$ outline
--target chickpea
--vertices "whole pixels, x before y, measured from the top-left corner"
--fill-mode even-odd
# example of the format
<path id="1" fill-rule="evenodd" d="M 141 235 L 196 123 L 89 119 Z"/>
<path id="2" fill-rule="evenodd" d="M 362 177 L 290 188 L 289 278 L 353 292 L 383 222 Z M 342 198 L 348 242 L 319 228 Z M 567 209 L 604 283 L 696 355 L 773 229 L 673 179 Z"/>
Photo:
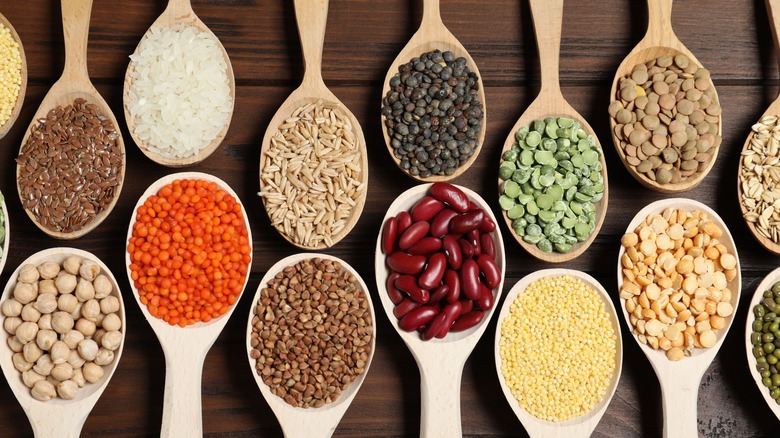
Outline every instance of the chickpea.
<path id="1" fill-rule="evenodd" d="M 22 322 L 16 329 L 15 335 L 19 341 L 25 344 L 34 340 L 35 340 L 39 333 L 38 325 L 33 322 Z"/>
<path id="2" fill-rule="evenodd" d="M 36 267 L 39 273 L 41 278 L 46 279 L 52 279 L 56 277 L 60 271 L 60 267 L 59 264 L 52 262 L 46 262 Z"/>
<path id="3" fill-rule="evenodd" d="M 19 302 L 12 298 L 10 298 L 3 302 L 0 308 L 4 316 L 9 317 L 13 317 L 20 316 L 23 305 Z"/>
<path id="4" fill-rule="evenodd" d="M 52 330 L 51 322 L 52 320 L 52 315 L 50 314 L 45 314 L 40 317 L 37 323 L 40 330 Z"/>
<path id="5" fill-rule="evenodd" d="M 9 334 L 14 335 L 19 326 L 23 323 L 22 319 L 18 317 L 8 317 L 4 319 L 3 324 L 4 328 Z"/>
<path id="6" fill-rule="evenodd" d="M 74 312 L 79 302 L 77 298 L 74 295 L 67 294 L 61 295 L 57 298 L 57 308 L 62 311 L 69 313 Z"/>
<path id="7" fill-rule="evenodd" d="M 92 339 L 99 345 L 101 345 L 103 336 L 108 332 L 105 329 L 101 328 L 96 330 L 94 334 L 92 335 Z"/>
<path id="8" fill-rule="evenodd" d="M 57 365 L 61 364 L 67 361 L 69 354 L 71 350 L 66 343 L 60 340 L 53 344 L 49 353 L 54 364 Z M 64 380 L 63 378 L 59 380 Z"/>
<path id="9" fill-rule="evenodd" d="M 82 278 L 78 280 L 78 283 L 75 290 L 75 296 L 81 301 L 86 301 L 91 300 L 95 298 L 95 289 L 91 281 L 89 281 Z"/>
<path id="10" fill-rule="evenodd" d="M 38 360 L 33 367 L 33 370 L 40 375 L 45 377 L 50 375 L 51 371 L 55 366 L 51 359 L 50 354 L 43 354 Z"/>
<path id="11" fill-rule="evenodd" d="M 107 296 L 100 301 L 100 306 L 101 312 L 107 315 L 113 313 L 120 311 L 120 303 L 118 298 L 114 296 Z M 16 316 L 14 315 L 7 315 L 10 316 Z"/>
<path id="12" fill-rule="evenodd" d="M 86 339 L 80 342 L 78 346 L 78 351 L 82 358 L 88 361 L 93 361 L 97 354 L 99 348 L 97 343 L 91 339 Z"/>
<path id="13" fill-rule="evenodd" d="M 95 262 L 88 260 L 84 260 L 79 270 L 79 275 L 83 278 L 89 281 L 94 281 L 100 272 L 100 268 Z"/>
<path id="14" fill-rule="evenodd" d="M 36 338 L 36 342 L 41 349 L 48 351 L 51 347 L 57 340 L 57 333 L 52 330 L 41 330 L 37 332 Z M 36 327 L 37 330 L 37 324 Z"/>
<path id="15" fill-rule="evenodd" d="M 22 309 L 21 316 L 22 320 L 30 322 L 37 322 L 41 315 L 41 314 L 35 307 L 35 303 L 27 303 Z"/>
<path id="16" fill-rule="evenodd" d="M 48 294 L 39 294 L 34 305 L 35 309 L 42 314 L 49 314 L 57 310 L 58 304 L 57 299 L 54 295 Z"/>
<path id="17" fill-rule="evenodd" d="M 116 313 L 111 313 L 104 316 L 102 323 L 102 327 L 107 331 L 116 331 L 120 330 L 121 326 L 121 321 L 119 317 L 118 317 Z"/>
<path id="18" fill-rule="evenodd" d="M 12 357 L 12 361 L 14 366 L 18 371 L 23 372 L 29 370 L 33 367 L 33 364 L 27 361 L 22 353 L 15 353 Z"/>
<path id="19" fill-rule="evenodd" d="M 70 400 L 75 399 L 77 393 L 78 387 L 77 383 L 73 380 L 64 380 L 57 385 L 57 393 L 59 397 L 66 400 Z"/>
<path id="20" fill-rule="evenodd" d="M 35 383 L 31 391 L 31 395 L 36 399 L 42 401 L 47 401 L 55 397 L 56 397 L 56 393 L 54 384 L 46 380 L 40 380 Z"/>
<path id="21" fill-rule="evenodd" d="M 79 342 L 84 341 L 85 337 L 80 331 L 76 330 L 72 330 L 66 333 L 65 333 L 60 336 L 61 341 L 67 345 L 69 349 L 73 350 L 77 348 Z"/>
<path id="22" fill-rule="evenodd" d="M 35 284 L 38 284 L 38 294 L 46 294 L 57 295 L 58 293 L 54 280 L 47 279 L 41 281 Z"/>
<path id="23" fill-rule="evenodd" d="M 27 362 L 34 363 L 41 357 L 44 353 L 37 345 L 36 343 L 30 342 L 24 345 L 22 353 L 24 358 Z"/>
<path id="24" fill-rule="evenodd" d="M 95 297 L 99 299 L 105 298 L 109 296 L 113 289 L 112 283 L 106 275 L 101 274 L 96 277 L 93 284 L 95 291 Z"/>
<path id="25" fill-rule="evenodd" d="M 73 377 L 73 372 L 74 372 L 73 368 L 70 363 L 65 362 L 65 363 L 58 364 L 52 369 L 51 376 L 58 380 L 63 381 L 68 380 Z"/>
<path id="26" fill-rule="evenodd" d="M 12 336 L 8 337 L 7 343 L 9 347 L 13 352 L 18 353 L 23 351 L 24 344 L 15 337 L 17 336 Z"/>
<path id="27" fill-rule="evenodd" d="M 22 380 L 25 386 L 32 388 L 38 381 L 45 380 L 45 377 L 32 370 L 23 371 L 22 376 Z M 36 272 L 37 274 L 37 269 Z"/>
<path id="28" fill-rule="evenodd" d="M 52 320 L 52 326 L 53 330 L 60 334 L 64 334 L 73 329 L 74 325 L 74 321 L 72 317 L 69 313 L 61 311 L 53 313 Z"/>
<path id="29" fill-rule="evenodd" d="M 114 352 L 105 348 L 100 348 L 95 358 L 94 363 L 102 366 L 107 365 L 113 362 L 114 358 Z"/>
<path id="30" fill-rule="evenodd" d="M 20 303 L 24 305 L 29 303 L 36 299 L 37 293 L 30 284 L 24 283 L 17 283 L 14 289 L 13 295 L 16 300 Z"/>
<path id="31" fill-rule="evenodd" d="M 55 281 L 55 286 L 59 293 L 64 294 L 69 294 L 74 292 L 77 286 L 78 282 L 77 277 L 64 271 L 62 271 L 57 277 Z"/>
<path id="32" fill-rule="evenodd" d="M 20 271 L 17 278 L 18 281 L 24 283 L 33 283 L 35 282 L 40 278 L 38 270 L 34 266 L 30 264 L 26 264 L 20 268 Z"/>
<path id="33" fill-rule="evenodd" d="M 83 374 L 82 368 L 78 368 L 74 370 L 74 375 L 72 379 L 78 386 L 79 387 L 83 387 L 86 383 L 86 381 Z"/>
<path id="34" fill-rule="evenodd" d="M 101 345 L 105 348 L 112 351 L 116 350 L 120 345 L 122 341 L 122 336 L 121 332 L 117 331 L 109 331 L 102 337 L 101 341 Z"/>
<path id="35" fill-rule="evenodd" d="M 102 367 L 92 362 L 87 362 L 82 368 L 83 377 L 87 382 L 94 383 L 101 379 L 104 375 L 104 371 Z"/>
<path id="36" fill-rule="evenodd" d="M 86 337 L 92 336 L 96 332 L 96 327 L 95 323 L 87 320 L 88 319 L 81 318 L 76 322 L 75 326 L 76 330 L 80 332 Z"/>
<path id="37" fill-rule="evenodd" d="M 78 369 L 82 367 L 86 361 L 81 357 L 77 350 L 73 349 L 75 350 L 70 350 L 67 361 L 74 369 Z M 99 352 L 98 355 L 99 357 Z"/>
<path id="38" fill-rule="evenodd" d="M 74 320 L 75 321 L 79 320 L 81 317 L 81 308 L 83 303 L 79 302 L 78 302 L 75 307 L 73 311 L 74 312 L 70 312 L 71 316 Z"/>
<path id="39" fill-rule="evenodd" d="M 100 306 L 98 301 L 94 299 L 90 299 L 90 300 L 83 303 L 81 307 L 81 313 L 82 317 L 92 322 L 96 322 L 98 315 L 100 315 Z"/>
<path id="40" fill-rule="evenodd" d="M 63 262 L 63 266 L 64 270 L 70 274 L 74 275 L 78 275 L 80 267 L 81 267 L 82 261 L 81 257 L 73 255 L 69 257 Z"/>

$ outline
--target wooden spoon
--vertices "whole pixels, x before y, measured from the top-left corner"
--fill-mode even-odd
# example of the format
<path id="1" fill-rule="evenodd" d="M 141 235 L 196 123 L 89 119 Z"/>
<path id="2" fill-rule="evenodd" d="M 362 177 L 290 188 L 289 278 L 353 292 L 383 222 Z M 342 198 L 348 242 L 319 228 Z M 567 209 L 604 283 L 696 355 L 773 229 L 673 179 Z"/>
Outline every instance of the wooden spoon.
<path id="1" fill-rule="evenodd" d="M 390 322 L 411 351 L 420 369 L 422 406 L 420 436 L 425 438 L 462 436 L 460 402 L 460 384 L 464 365 L 486 328 L 497 306 L 488 311 L 478 325 L 462 332 L 451 332 L 443 339 L 434 338 L 423 342 L 418 332 L 407 332 L 398 327 L 398 320 L 393 313 L 394 305 L 387 294 L 386 283 L 389 273 L 381 247 L 381 231 L 377 239 L 375 258 L 375 276 L 380 299 Z M 412 187 L 398 196 L 388 209 L 382 223 L 402 211 L 408 211 L 428 193 L 431 184 L 423 184 Z M 501 281 L 496 290 L 495 303 L 499 302 L 504 283 L 505 267 L 505 252 L 500 227 L 492 233 L 496 249 L 496 262 L 501 272 Z M 496 220 L 488 204 L 476 193 L 465 187 L 458 186 L 468 197 L 488 214 L 492 220 Z"/>
<path id="2" fill-rule="evenodd" d="M 632 336 L 650 362 L 658 377 L 661 388 L 664 422 L 664 437 L 689 437 L 698 436 L 696 419 L 697 415 L 698 387 L 702 377 L 720 348 L 732 324 L 737 311 L 742 286 L 741 267 L 734 240 L 727 226 L 716 212 L 700 202 L 684 198 L 671 198 L 653 202 L 638 212 L 629 225 L 626 232 L 633 232 L 651 213 L 660 214 L 668 208 L 706 212 L 711 220 L 724 232 L 719 240 L 737 260 L 737 276 L 726 285 L 732 294 L 731 303 L 734 309 L 732 315 L 726 317 L 726 326 L 716 332 L 717 340 L 714 346 L 709 348 L 694 348 L 692 355 L 679 361 L 668 361 L 664 350 L 655 350 L 639 341 L 636 336 Z M 617 269 L 618 290 L 622 290 L 623 280 L 621 258 L 625 252 L 625 248 L 621 246 L 618 256 Z M 625 305 L 626 300 L 621 298 L 621 309 L 629 330 L 634 332 Z"/>
<path id="3" fill-rule="evenodd" d="M 123 185 L 126 168 L 125 148 L 118 123 L 111 109 L 90 81 L 87 66 L 87 46 L 92 0 L 61 0 L 63 29 L 65 45 L 65 63 L 62 75 L 49 91 L 33 117 L 20 147 L 20 153 L 32 133 L 33 126 L 38 124 L 38 120 L 46 117 L 49 111 L 59 106 L 64 107 L 73 103 L 75 99 L 81 98 L 98 106 L 99 112 L 110 120 L 114 127 L 118 136 L 116 140 L 121 156 L 120 180 L 115 189 L 113 199 L 109 205 L 81 229 L 68 233 L 51 230 L 43 226 L 29 210 L 24 210 L 36 226 L 50 236 L 60 239 L 75 239 L 88 233 L 98 226 L 110 214 L 119 198 Z M 22 189 L 19 183 L 20 168 L 17 164 L 17 188 L 21 199 Z"/>
<path id="4" fill-rule="evenodd" d="M 10 130 L 18 117 L 23 105 L 25 95 L 27 86 L 27 77 L 28 75 L 26 57 L 25 51 L 21 40 L 15 29 L 3 14 L 0 12 L 0 24 L 9 29 L 11 37 L 18 43 L 21 57 L 21 84 L 19 94 L 12 110 L 10 118 L 2 125 L 0 125 L 0 139 L 2 139 Z"/>
<path id="5" fill-rule="evenodd" d="M 568 269 L 545 269 L 527 275 L 514 286 L 507 295 L 498 318 L 494 346 L 496 371 L 504 394 L 515 414 L 521 422 L 529 435 L 533 437 L 589 437 L 604 414 L 617 388 L 622 369 L 622 338 L 616 311 L 608 293 L 598 281 L 586 273 L 580 271 Z M 610 384 L 603 398 L 591 411 L 570 420 L 562 422 L 552 422 L 537 418 L 521 407 L 518 401 L 512 393 L 508 386 L 501 370 L 500 344 L 502 324 L 509 313 L 510 308 L 519 294 L 524 292 L 531 283 L 544 278 L 567 276 L 579 279 L 595 290 L 603 301 L 616 335 L 616 346 L 615 367 Z"/>
<path id="6" fill-rule="evenodd" d="M 216 36 L 197 16 L 193 11 L 190 0 L 169 0 L 168 5 L 164 11 L 150 27 L 140 41 L 135 51 L 136 54 L 142 42 L 154 30 L 172 27 L 176 25 L 192 26 L 211 35 L 217 43 L 223 54 L 227 69 L 227 76 L 229 84 L 231 100 L 231 109 L 225 124 L 213 141 L 193 155 L 181 158 L 170 158 L 149 150 L 149 146 L 138 138 L 135 133 L 135 121 L 129 112 L 131 76 L 135 66 L 133 62 L 129 63 L 124 82 L 123 105 L 125 117 L 129 132 L 132 138 L 141 151 L 151 160 L 162 165 L 172 167 L 183 167 L 198 163 L 209 157 L 217 148 L 226 136 L 232 117 L 235 104 L 235 80 L 231 61 L 224 47 Z"/>
<path id="7" fill-rule="evenodd" d="M 476 64 L 465 48 L 448 29 L 444 24 L 441 18 L 439 0 L 424 0 L 423 14 L 422 21 L 419 28 L 392 63 L 384 80 L 381 97 L 383 101 L 390 88 L 389 83 L 393 76 L 398 75 L 398 67 L 423 54 L 438 49 L 442 51 L 451 51 L 456 57 L 462 57 L 466 59 L 468 68 L 478 76 L 479 89 L 477 94 L 482 105 L 483 118 L 476 148 L 472 156 L 451 175 L 435 175 L 425 178 L 413 175 L 401 167 L 400 160 L 395 156 L 390 137 L 387 134 L 385 117 L 381 115 L 382 131 L 388 152 L 397 166 L 405 173 L 418 181 L 427 182 L 447 181 L 456 178 L 466 171 L 473 164 L 481 150 L 485 136 L 487 117 L 487 108 L 485 96 L 483 79 Z"/>
<path id="8" fill-rule="evenodd" d="M 608 202 L 608 179 L 607 168 L 600 142 L 594 131 L 583 117 L 566 101 L 561 92 L 559 76 L 559 61 L 563 8 L 563 0 L 529 0 L 530 2 L 540 59 L 541 75 L 541 89 L 537 97 L 514 125 L 505 141 L 502 154 L 511 149 L 515 141 L 515 134 L 520 128 L 530 125 L 533 121 L 550 117 L 565 117 L 574 119 L 581 123 L 582 129 L 593 136 L 600 151 L 601 172 L 604 180 L 604 190 L 602 200 L 594 204 L 597 221 L 595 228 L 586 241 L 576 243 L 570 252 L 564 253 L 555 252 L 547 253 L 540 250 L 536 245 L 525 242 L 522 237 L 513 232 L 511 234 L 520 245 L 530 254 L 540 260 L 557 263 L 572 260 L 584 252 L 592 243 L 598 234 L 606 215 Z M 502 213 L 508 228 L 512 231 L 512 220 Z M 503 181 L 499 179 L 499 194 L 501 194 Z"/>
<path id="9" fill-rule="evenodd" d="M 780 0 L 767 0 L 765 1 L 768 14 L 771 18 L 770 23 L 774 38 L 776 50 L 780 53 L 780 36 L 778 33 L 780 30 Z M 743 146 L 738 168 L 737 187 L 737 195 L 743 219 L 748 212 L 743 200 L 743 188 L 741 180 L 743 166 L 745 157 L 744 152 L 751 150 L 751 143 L 754 137 L 755 132 L 751 130 Z M 763 235 L 759 232 L 755 222 L 745 221 L 749 230 L 758 242 L 765 248 L 776 255 L 780 255 L 780 243 L 777 243 Z M 767 116 L 776 116 L 780 114 L 780 93 L 775 101 L 771 104 L 759 119 L 760 120 Z"/>
<path id="10" fill-rule="evenodd" d="M 139 293 L 131 276 L 130 266 L 131 262 L 129 253 L 125 250 L 125 257 L 128 279 L 132 289 L 132 294 L 143 314 L 160 341 L 166 360 L 166 374 L 164 394 L 161 437 L 202 436 L 201 382 L 203 365 L 206 355 L 236 308 L 237 303 L 231 306 L 225 314 L 206 323 L 197 323 L 186 327 L 172 326 L 162 319 L 152 316 L 145 304 L 140 302 Z M 176 180 L 187 179 L 203 180 L 216 183 L 220 188 L 239 200 L 238 195 L 223 181 L 211 175 L 197 172 L 181 172 L 162 177 L 151 185 L 140 198 L 133 210 L 126 242 L 129 242 L 136 221 L 135 212 L 151 196 L 157 194 L 162 187 Z M 244 221 L 248 234 L 247 238 L 251 247 L 252 243 L 251 229 L 246 211 L 241 203 Z M 249 277 L 247 274 L 242 289 L 242 295 Z"/>
<path id="11" fill-rule="evenodd" d="M 610 93 L 610 102 L 615 101 L 620 79 L 632 72 L 634 66 L 657 58 L 662 56 L 682 54 L 688 57 L 690 62 L 702 67 L 701 63 L 696 58 L 682 43 L 673 32 L 671 22 L 672 0 L 647 0 L 648 10 L 648 28 L 644 38 L 640 41 L 619 66 L 615 75 Z M 626 161 L 626 155 L 615 133 L 615 120 L 610 117 L 611 133 L 614 145 L 624 165 L 630 174 L 645 187 L 663 193 L 678 193 L 695 188 L 708 174 L 715 162 L 720 147 L 715 148 L 705 170 L 694 175 L 678 183 L 659 184 L 638 172 Z M 719 115 L 719 130 L 718 135 L 722 135 L 722 119 Z M 716 102 L 720 101 L 715 93 Z"/>
<path id="12" fill-rule="evenodd" d="M 745 344 L 748 366 L 750 373 L 765 401 L 776 417 L 780 420 L 780 405 L 770 395 L 770 391 L 762 382 L 762 377 L 756 368 L 757 362 L 755 357 L 752 352 L 754 346 L 751 341 L 751 334 L 753 333 L 752 324 L 755 318 L 753 310 L 763 299 L 763 292 L 771 289 L 773 284 L 780 280 L 780 268 L 777 268 L 768 274 L 757 287 L 750 302 L 747 313 L 745 333 Z"/>
<path id="13" fill-rule="evenodd" d="M 360 154 L 360 164 L 361 170 L 360 181 L 367 187 L 369 174 L 365 139 L 359 122 L 349 110 L 325 85 L 322 76 L 322 56 L 329 0 L 295 0 L 296 19 L 302 48 L 305 70 L 301 85 L 291 93 L 277 111 L 269 124 L 262 141 L 260 164 L 260 171 L 262 172 L 263 163 L 267 160 L 271 139 L 279 130 L 279 126 L 297 109 L 309 104 L 321 101 L 325 107 L 339 109 L 350 121 Z M 353 208 L 351 216 L 342 230 L 331 237 L 333 246 L 346 236 L 356 224 L 362 212 L 368 190 L 364 190 Z M 281 236 L 297 247 L 307 250 L 319 250 L 329 247 L 323 242 L 312 246 L 308 246 L 297 243 L 291 237 L 280 231 Z M 261 192 L 267 184 L 260 177 Z M 264 208 L 268 209 L 266 198 L 262 197 Z"/>
<path id="14" fill-rule="evenodd" d="M 374 335 L 371 342 L 371 351 L 363 371 L 334 402 L 326 404 L 319 408 L 297 408 L 290 405 L 278 396 L 272 393 L 270 388 L 257 373 L 255 365 L 257 360 L 252 358 L 250 354 L 253 349 L 249 342 L 252 334 L 254 311 L 250 310 L 247 324 L 246 339 L 247 356 L 252 374 L 263 396 L 275 414 L 280 423 L 285 436 L 292 437 L 331 437 L 339 423 L 364 381 L 369 369 L 376 348 L 376 318 L 368 287 L 355 269 L 339 258 L 325 254 L 308 253 L 290 255 L 274 264 L 266 273 L 259 285 L 250 307 L 251 310 L 257 305 L 262 289 L 266 288 L 268 283 L 277 274 L 287 267 L 292 266 L 303 260 L 317 258 L 336 261 L 357 278 L 367 300 L 371 314 Z"/>
<path id="15" fill-rule="evenodd" d="M 67 258 L 74 255 L 95 262 L 101 269 L 101 273 L 108 277 L 113 287 L 111 294 L 119 300 L 120 306 L 118 314 L 122 322 L 122 340 L 119 347 L 114 353 L 114 361 L 103 367 L 104 375 L 97 383 L 86 383 L 84 387 L 78 389 L 75 400 L 66 400 L 58 398 L 43 402 L 32 397 L 30 388 L 24 385 L 19 371 L 13 366 L 11 350 L 5 350 L 0 356 L 0 367 L 11 389 L 28 417 L 36 437 L 79 437 L 82 428 L 89 414 L 107 386 L 117 367 L 122 354 L 127 328 L 124 303 L 115 277 L 104 263 L 94 255 L 88 252 L 73 248 L 56 247 L 38 252 L 29 257 L 12 273 L 1 297 L 0 302 L 12 297 L 18 275 L 22 267 L 28 264 L 37 265 L 47 262 L 54 262 L 61 265 Z M 4 330 L 0 330 L 0 342 L 7 346 L 9 334 Z"/>

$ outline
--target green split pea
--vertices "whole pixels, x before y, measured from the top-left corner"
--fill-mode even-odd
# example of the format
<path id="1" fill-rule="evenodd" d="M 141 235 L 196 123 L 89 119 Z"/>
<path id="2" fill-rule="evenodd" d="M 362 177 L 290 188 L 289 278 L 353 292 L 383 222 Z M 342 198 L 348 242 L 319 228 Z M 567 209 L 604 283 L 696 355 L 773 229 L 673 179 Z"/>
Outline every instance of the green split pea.
<path id="1" fill-rule="evenodd" d="M 778 362 L 780 362 L 780 281 L 774 283 L 770 289 L 763 292 L 763 298 L 753 309 L 754 318 L 752 323 L 751 344 L 753 345 L 752 352 L 756 360 L 756 369 L 762 379 L 762 384 L 766 387 L 771 397 L 780 405 L 780 372 Z"/>
<path id="2" fill-rule="evenodd" d="M 498 175 L 504 182 L 498 203 L 512 223 L 513 231 L 527 243 L 534 244 L 543 252 L 570 252 L 574 244 L 587 240 L 596 227 L 597 219 L 594 204 L 603 198 L 604 184 L 600 159 L 602 153 L 593 136 L 586 133 L 578 122 L 569 118 L 549 118 L 537 120 L 530 125 L 520 128 L 515 135 L 515 142 L 511 149 L 504 153 Z"/>

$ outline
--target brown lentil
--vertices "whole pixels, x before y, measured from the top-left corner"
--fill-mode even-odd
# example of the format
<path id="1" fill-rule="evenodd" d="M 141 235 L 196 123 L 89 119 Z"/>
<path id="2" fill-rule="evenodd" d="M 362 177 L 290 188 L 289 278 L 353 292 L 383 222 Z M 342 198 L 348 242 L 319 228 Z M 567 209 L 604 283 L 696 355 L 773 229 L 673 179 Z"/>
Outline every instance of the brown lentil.
<path id="1" fill-rule="evenodd" d="M 24 208 L 32 214 L 42 226 L 50 230 L 65 233 L 77 231 L 87 225 L 113 201 L 117 189 L 123 178 L 121 171 L 124 157 L 117 142 L 119 135 L 109 118 L 101 113 L 96 105 L 78 97 L 72 104 L 50 110 L 45 118 L 40 118 L 33 126 L 27 141 L 23 146 L 16 161 L 20 197 Z"/>
<path id="2" fill-rule="evenodd" d="M 370 305 L 356 277 L 335 261 L 317 258 L 303 260 L 282 270 L 262 290 L 254 309 L 253 326 L 250 342 L 252 349 L 249 357 L 256 359 L 256 371 L 273 393 L 295 407 L 320 407 L 337 399 L 364 370 L 371 355 L 373 328 Z"/>

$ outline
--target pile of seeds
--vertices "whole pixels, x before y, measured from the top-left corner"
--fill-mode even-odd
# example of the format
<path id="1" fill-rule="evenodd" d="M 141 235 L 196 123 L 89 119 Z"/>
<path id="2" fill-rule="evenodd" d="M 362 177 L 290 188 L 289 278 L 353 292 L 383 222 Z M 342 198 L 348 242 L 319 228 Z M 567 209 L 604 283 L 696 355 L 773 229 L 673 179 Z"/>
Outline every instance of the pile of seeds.
<path id="1" fill-rule="evenodd" d="M 14 367 L 20 372 L 24 385 L 31 389 L 32 396 L 38 400 L 45 401 L 58 397 L 70 400 L 76 397 L 78 389 L 89 383 L 98 382 L 104 375 L 103 367 L 112 363 L 123 339 L 123 322 L 119 315 L 121 304 L 112 282 L 95 262 L 76 256 L 70 256 L 63 263 L 45 262 L 37 266 L 25 265 L 20 268 L 13 294 L 0 305 L 4 317 L 3 326 L 9 336 L 8 345 L 14 353 L 12 359 Z"/>
<path id="2" fill-rule="evenodd" d="M 464 57 L 456 57 L 452 52 L 435 50 L 421 55 L 400 66 L 398 74 L 392 77 L 389 83 L 390 89 L 383 100 L 382 113 L 395 157 L 400 160 L 401 167 L 412 175 L 426 178 L 435 175 L 451 175 L 471 157 L 479 147 L 478 140 L 484 115 L 483 104 L 479 100 L 479 85 L 477 73 L 471 72 Z"/>
<path id="3" fill-rule="evenodd" d="M 620 290 L 633 330 L 640 342 L 653 348 L 665 350 L 668 360 L 680 360 L 691 354 L 694 348 L 710 348 L 717 342 L 716 331 L 725 327 L 727 318 L 733 313 L 737 299 L 727 285 L 738 273 L 737 259 L 719 240 L 724 231 L 703 212 L 678 209 L 667 209 L 661 215 L 652 214 L 632 232 L 625 234 L 620 241 L 626 251 L 621 258 L 623 284 Z"/>
<path id="4" fill-rule="evenodd" d="M 635 66 L 630 74 L 620 79 L 617 93 L 609 107 L 609 113 L 615 123 L 614 134 L 625 154 L 625 160 L 639 173 L 660 184 L 679 183 L 705 170 L 715 155 L 722 139 L 719 133 L 721 120 L 721 108 L 708 70 L 699 67 L 686 56 L 679 54 L 675 56 L 663 56 Z"/>
<path id="5" fill-rule="evenodd" d="M 0 23 L 0 129 L 9 120 L 17 101 L 21 88 L 22 79 L 21 74 L 22 65 L 19 44 L 13 37 L 10 29 Z"/>
<path id="6" fill-rule="evenodd" d="M 752 324 L 751 343 L 753 347 L 752 352 L 756 360 L 756 368 L 762 379 L 762 384 L 768 388 L 771 397 L 780 405 L 780 370 L 778 370 L 778 362 L 780 362 L 780 319 L 778 303 L 780 299 L 780 282 L 775 282 L 770 289 L 763 292 L 763 298 L 753 309 L 754 318 Z"/>
<path id="7" fill-rule="evenodd" d="M 80 230 L 91 222 L 112 203 L 123 178 L 122 172 L 124 157 L 118 143 L 119 134 L 109 119 L 99 111 L 98 106 L 79 98 L 64 108 L 59 106 L 49 111 L 46 117 L 40 119 L 31 127 L 31 133 L 16 160 L 20 198 L 24 208 L 31 213 L 42 226 L 53 231 L 67 233 Z"/>
<path id="8" fill-rule="evenodd" d="M 262 290 L 253 311 L 252 332 L 249 342 L 252 348 L 250 355 L 256 362 L 256 371 L 273 393 L 295 407 L 319 407 L 336 400 L 365 369 L 371 355 L 371 345 L 374 334 L 369 302 L 356 277 L 335 261 L 317 258 L 303 260 L 282 270 Z"/>
<path id="9" fill-rule="evenodd" d="M 321 100 L 296 109 L 279 127 L 279 131 L 273 135 L 260 164 L 260 192 L 273 226 L 281 233 L 298 245 L 311 248 L 332 246 L 340 237 L 355 211 L 364 200 L 363 194 L 366 189 L 366 176 L 359 144 L 348 116 L 338 107 L 326 107 Z"/>
<path id="10" fill-rule="evenodd" d="M 508 387 L 523 409 L 539 419 L 556 422 L 564 421 L 588 413 L 603 399 L 612 379 L 616 365 L 617 337 L 604 301 L 597 292 L 580 280 L 569 276 L 542 278 L 530 284 L 525 291 L 520 292 L 511 304 L 509 312 L 501 325 L 501 336 L 499 340 L 499 352 L 501 359 L 501 372 Z"/>
<path id="11" fill-rule="evenodd" d="M 571 251 L 574 244 L 587 240 L 595 229 L 597 222 L 595 203 L 601 201 L 605 187 L 600 159 L 602 152 L 594 137 L 583 130 L 579 122 L 571 118 L 551 118 L 537 120 L 530 126 L 523 127 L 517 131 L 513 147 L 504 153 L 499 169 L 499 177 L 504 181 L 499 204 L 512 223 L 512 230 L 527 243 L 534 244 L 545 253 L 554 251 L 564 253 Z"/>
<path id="12" fill-rule="evenodd" d="M 776 243 L 780 243 L 780 209 L 776 208 L 780 199 L 780 158 L 778 154 L 780 150 L 780 124 L 776 115 L 769 115 L 762 118 L 757 124 L 753 125 L 750 146 L 743 151 L 742 163 L 739 175 L 740 198 L 744 209 L 744 216 L 747 221 L 753 223 L 758 233 Z"/>

